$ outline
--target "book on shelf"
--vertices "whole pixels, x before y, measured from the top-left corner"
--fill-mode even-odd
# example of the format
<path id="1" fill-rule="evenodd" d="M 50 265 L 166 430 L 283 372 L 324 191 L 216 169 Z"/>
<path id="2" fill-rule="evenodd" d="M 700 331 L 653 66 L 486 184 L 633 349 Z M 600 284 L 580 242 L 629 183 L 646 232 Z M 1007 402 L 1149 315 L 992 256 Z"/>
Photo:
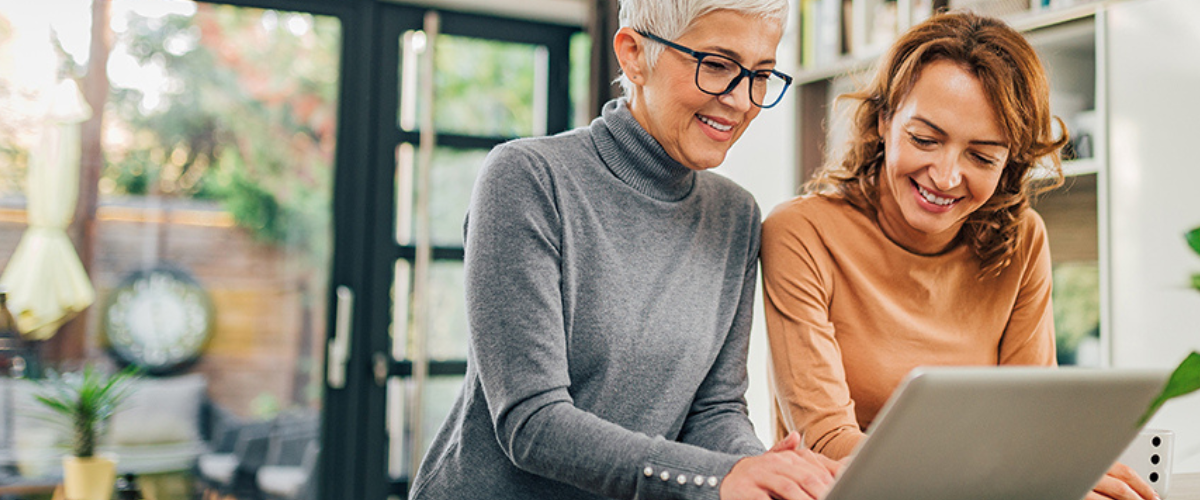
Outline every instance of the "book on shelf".
<path id="1" fill-rule="evenodd" d="M 1026 12 L 1035 7 L 1039 4 L 1043 3 L 1043 0 L 949 0 L 949 9 L 963 9 L 970 10 L 976 13 L 981 14 L 998 17 L 1004 17 Z"/>
<path id="2" fill-rule="evenodd" d="M 805 68 L 822 67 L 837 63 L 848 55 L 856 57 L 871 57 L 881 54 L 897 36 L 912 25 L 923 21 L 940 9 L 945 9 L 952 0 L 800 0 L 801 24 L 801 40 L 800 63 Z M 965 4 L 976 2 L 1009 2 L 1015 0 L 955 0 Z"/>
<path id="3" fill-rule="evenodd" d="M 802 0 L 801 7 L 801 66 L 808 68 L 825 66 L 835 63 L 842 56 L 841 12 L 843 0 Z"/>
<path id="4" fill-rule="evenodd" d="M 841 20 L 842 0 L 818 0 L 817 13 L 817 37 L 815 51 L 815 63 L 819 66 L 825 66 L 835 63 L 841 56 L 841 45 L 842 38 L 840 32 Z"/>
<path id="5" fill-rule="evenodd" d="M 800 12 L 800 65 L 805 68 L 812 68 L 815 64 L 816 28 L 816 6 L 817 0 L 802 0 Z"/>

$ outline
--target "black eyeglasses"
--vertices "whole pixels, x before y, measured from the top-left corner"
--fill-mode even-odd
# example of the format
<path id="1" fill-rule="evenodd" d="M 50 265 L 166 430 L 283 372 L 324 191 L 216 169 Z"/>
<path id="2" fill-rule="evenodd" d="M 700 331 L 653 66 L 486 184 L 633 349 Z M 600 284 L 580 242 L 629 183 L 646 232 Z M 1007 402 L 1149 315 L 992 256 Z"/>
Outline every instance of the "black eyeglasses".
<path id="1" fill-rule="evenodd" d="M 751 103 L 762 108 L 770 108 L 778 103 L 792 82 L 792 77 L 775 70 L 749 70 L 736 61 L 724 55 L 694 50 L 662 38 L 645 31 L 635 30 L 640 35 L 695 58 L 697 62 L 695 78 L 695 83 L 699 89 L 709 95 L 720 96 L 732 92 L 746 76 L 750 78 L 749 92 Z"/>

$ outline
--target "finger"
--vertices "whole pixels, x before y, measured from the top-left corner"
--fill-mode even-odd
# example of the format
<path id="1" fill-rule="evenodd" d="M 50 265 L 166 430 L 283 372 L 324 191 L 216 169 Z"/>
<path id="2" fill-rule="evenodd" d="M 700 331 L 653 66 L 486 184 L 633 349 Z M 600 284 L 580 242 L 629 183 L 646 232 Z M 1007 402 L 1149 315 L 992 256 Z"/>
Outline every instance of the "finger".
<path id="1" fill-rule="evenodd" d="M 832 482 L 835 476 L 840 469 L 840 464 L 830 459 L 819 453 L 814 452 L 806 448 L 794 452 L 807 466 L 815 468 L 821 472 L 820 476 L 828 482 Z"/>
<path id="2" fill-rule="evenodd" d="M 840 473 L 844 466 L 843 462 L 833 460 L 820 453 L 814 453 L 818 461 L 832 474 L 836 476 Z"/>
<path id="3" fill-rule="evenodd" d="M 1111 467 L 1108 474 L 1124 482 L 1138 494 L 1139 498 L 1146 500 L 1154 500 L 1159 498 L 1157 494 L 1150 485 L 1131 468 L 1124 464 L 1118 462 Z"/>
<path id="4" fill-rule="evenodd" d="M 769 492 L 772 498 L 784 500 L 816 500 L 817 496 L 808 492 L 798 483 L 796 479 L 784 474 L 770 474 L 763 477 L 761 481 L 762 486 Z"/>
<path id="5" fill-rule="evenodd" d="M 1102 495 L 1093 491 L 1087 494 L 1084 500 L 1111 500 L 1110 498 Z"/>
<path id="6" fill-rule="evenodd" d="M 1101 498 L 1110 498 L 1114 500 L 1141 500 L 1141 497 L 1124 481 L 1107 473 L 1093 489 L 1094 492 L 1104 496 Z"/>
<path id="7" fill-rule="evenodd" d="M 799 433 L 791 432 L 784 439 L 777 443 L 771 448 L 771 452 L 794 450 L 802 445 Z"/>
<path id="8" fill-rule="evenodd" d="M 816 498 L 822 498 L 831 487 L 834 480 L 833 472 L 827 469 L 821 461 L 819 455 L 807 449 L 801 449 L 785 456 L 783 467 L 780 471 L 797 484 L 809 496 Z"/>
<path id="9" fill-rule="evenodd" d="M 801 448 L 795 451 L 769 453 L 762 456 L 764 461 L 757 469 L 759 474 L 782 477 L 815 496 L 825 492 L 834 479 L 833 474 L 819 462 L 816 455 L 809 450 Z"/>
<path id="10" fill-rule="evenodd" d="M 819 476 L 810 475 L 801 480 L 800 486 L 810 495 L 814 498 L 823 498 L 829 491 L 832 487 L 833 481 L 830 479 L 825 479 Z"/>

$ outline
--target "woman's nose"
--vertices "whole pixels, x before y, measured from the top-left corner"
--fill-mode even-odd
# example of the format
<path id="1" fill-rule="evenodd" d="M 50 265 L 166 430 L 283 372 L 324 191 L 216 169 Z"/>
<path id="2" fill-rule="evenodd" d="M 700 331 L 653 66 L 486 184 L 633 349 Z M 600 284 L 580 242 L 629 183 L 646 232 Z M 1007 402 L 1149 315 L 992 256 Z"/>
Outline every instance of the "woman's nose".
<path id="1" fill-rule="evenodd" d="M 962 181 L 961 169 L 955 157 L 947 155 L 942 155 L 929 169 L 929 175 L 935 189 L 944 192 L 948 192 L 958 186 Z"/>
<path id="2" fill-rule="evenodd" d="M 729 92 L 717 97 L 721 102 L 738 110 L 745 111 L 749 109 L 753 104 L 750 100 L 750 95 L 749 88 L 750 82 L 748 78 L 741 78 L 733 89 Z"/>

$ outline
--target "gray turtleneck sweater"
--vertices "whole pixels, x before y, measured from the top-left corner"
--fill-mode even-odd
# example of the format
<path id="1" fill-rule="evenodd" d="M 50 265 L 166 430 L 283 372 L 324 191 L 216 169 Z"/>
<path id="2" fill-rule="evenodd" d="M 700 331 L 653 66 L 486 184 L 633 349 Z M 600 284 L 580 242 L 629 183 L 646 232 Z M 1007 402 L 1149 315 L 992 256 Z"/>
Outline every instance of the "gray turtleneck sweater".
<path id="1" fill-rule="evenodd" d="M 639 498 L 716 499 L 721 481 L 739 458 L 764 452 L 748 420 L 744 392 L 760 230 L 760 211 L 750 194 L 719 174 L 692 171 L 671 158 L 632 116 L 624 99 L 609 102 L 591 126 L 547 138 L 517 140 L 498 147 L 489 155 L 477 181 L 465 227 L 466 301 L 471 336 L 465 385 L 426 456 L 413 485 L 411 499 L 534 499 Z"/>

